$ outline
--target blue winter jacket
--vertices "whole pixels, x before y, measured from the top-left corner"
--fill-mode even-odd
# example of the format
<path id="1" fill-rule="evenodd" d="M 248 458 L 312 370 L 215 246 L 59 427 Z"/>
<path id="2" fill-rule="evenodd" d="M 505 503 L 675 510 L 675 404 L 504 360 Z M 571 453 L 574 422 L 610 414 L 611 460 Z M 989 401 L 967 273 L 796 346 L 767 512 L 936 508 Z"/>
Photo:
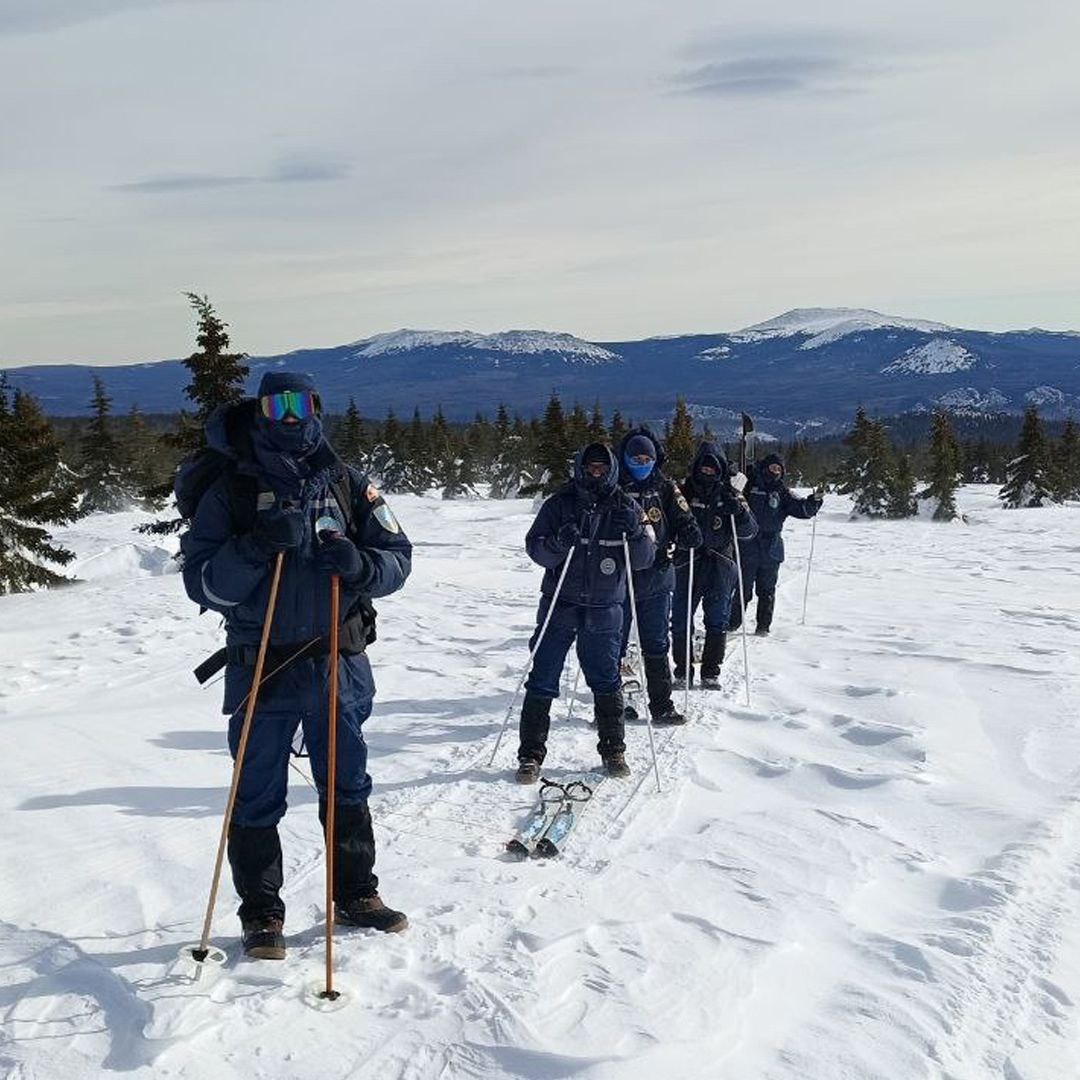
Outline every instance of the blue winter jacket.
<path id="1" fill-rule="evenodd" d="M 653 531 L 656 542 L 656 555 L 653 564 L 642 571 L 635 571 L 634 584 L 638 598 L 674 588 L 674 580 L 671 572 L 671 548 L 677 540 L 684 547 L 697 547 L 701 541 L 700 529 L 686 501 L 675 482 L 662 472 L 665 456 L 662 442 L 648 427 L 642 426 L 628 432 L 617 450 L 620 472 L 619 483 L 628 496 L 637 502 Z M 652 472 L 642 481 L 636 480 L 628 471 L 625 464 L 625 454 L 629 441 L 636 435 L 645 435 L 654 445 L 658 454 Z"/>
<path id="2" fill-rule="evenodd" d="M 702 532 L 701 548 L 694 558 L 709 559 L 716 556 L 734 557 L 731 520 L 734 516 L 736 534 L 739 541 L 749 540 L 757 534 L 758 525 L 748 503 L 735 492 L 730 483 L 731 468 L 721 448 L 716 443 L 702 442 L 681 489 Z M 718 470 L 716 478 L 711 480 L 702 473 L 701 466 L 710 461 Z M 688 561 L 687 552 L 680 546 L 676 550 L 675 563 L 680 566 Z"/>
<path id="3" fill-rule="evenodd" d="M 319 544 L 314 528 L 315 519 L 328 513 L 345 522 L 328 483 L 333 471 L 345 468 L 323 437 L 318 420 L 308 421 L 301 453 L 282 452 L 267 436 L 266 422 L 256 416 L 252 401 L 220 409 L 207 421 L 207 444 L 233 458 L 237 472 L 255 478 L 259 489 L 258 506 L 261 511 L 288 500 L 306 514 L 306 534 L 300 547 L 286 552 L 270 637 L 271 645 L 294 645 L 327 633 L 330 621 L 330 575 L 318 565 Z M 225 477 L 217 479 L 201 498 L 188 531 L 181 538 L 184 586 L 191 600 L 224 616 L 228 646 L 258 644 L 268 603 L 273 561 L 259 550 L 250 532 L 240 531 Z M 412 546 L 381 496 L 365 477 L 350 468 L 353 526 L 350 536 L 366 557 L 371 571 L 358 580 L 341 579 L 342 622 L 359 612 L 362 599 L 378 598 L 400 590 L 410 573 Z M 342 657 L 341 699 L 373 693 L 365 663 L 352 672 L 346 657 Z M 224 711 L 231 712 L 250 686 L 251 667 L 228 665 Z"/>
<path id="4" fill-rule="evenodd" d="M 531 559 L 545 569 L 541 589 L 543 596 L 553 596 L 569 549 L 559 539 L 560 530 L 566 523 L 576 523 L 581 535 L 559 597 L 560 602 L 592 607 L 621 605 L 626 595 L 626 562 L 620 516 L 634 523 L 627 535 L 631 567 L 635 571 L 651 566 L 657 545 L 642 519 L 640 507 L 624 493 L 617 483 L 618 466 L 610 449 L 604 447 L 611 464 L 600 491 L 589 490 L 583 466 L 584 455 L 592 448 L 587 446 L 575 458 L 574 479 L 545 500 L 526 536 L 526 550 Z"/>
<path id="5" fill-rule="evenodd" d="M 749 541 L 741 541 L 742 550 L 756 548 L 756 553 L 775 562 L 782 562 L 785 556 L 782 533 L 784 521 L 789 517 L 810 519 L 818 513 L 821 503 L 812 496 L 801 498 L 793 494 L 784 481 L 785 472 L 775 479 L 768 473 L 769 464 L 780 464 L 782 471 L 785 465 L 778 454 L 770 454 L 751 469 L 746 495 L 759 527 L 758 535 Z"/>

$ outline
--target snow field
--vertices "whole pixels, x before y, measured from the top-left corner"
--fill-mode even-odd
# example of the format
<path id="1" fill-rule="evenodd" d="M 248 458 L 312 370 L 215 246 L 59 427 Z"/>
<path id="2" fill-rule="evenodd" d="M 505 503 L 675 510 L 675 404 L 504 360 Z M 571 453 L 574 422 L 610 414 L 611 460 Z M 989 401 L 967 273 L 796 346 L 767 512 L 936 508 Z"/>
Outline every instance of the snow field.
<path id="1" fill-rule="evenodd" d="M 283 965 L 237 958 L 231 885 L 224 881 L 214 931 L 231 960 L 217 978 L 193 985 L 176 951 L 198 937 L 229 778 L 219 686 L 201 691 L 189 670 L 220 643 L 215 616 L 198 617 L 166 559 L 171 547 L 130 532 L 139 515 L 95 516 L 64 532 L 85 582 L 49 593 L 0 598 L 0 714 L 5 752 L 0 910 L 0 1076 L 87 1078 L 116 1070 L 153 1077 L 622 1078 L 1057 1080 L 1078 1075 L 1074 1002 L 1080 994 L 1080 720 L 1080 574 L 1076 508 L 1001 512 L 987 488 L 962 491 L 968 525 L 847 521 L 845 500 L 831 496 L 819 520 L 808 625 L 798 626 L 810 524 L 791 521 L 772 638 L 749 640 L 753 706 L 743 706 L 741 644 L 731 641 L 721 693 L 692 692 L 692 724 L 656 733 L 663 794 L 656 795 L 643 723 L 627 731 L 633 778 L 602 783 L 561 858 L 549 863 L 505 861 L 500 850 L 536 795 L 511 783 L 516 714 L 493 770 L 485 765 L 526 657 L 541 576 L 522 551 L 529 504 L 394 497 L 393 505 L 416 546 L 413 576 L 403 593 L 380 604 L 376 712 L 368 724 L 382 894 L 413 921 L 404 936 L 342 933 L 335 954 L 346 1007 L 323 1013 L 304 1004 L 305 989 L 323 978 L 323 857 L 312 788 L 294 771 L 284 835 L 290 957 Z M 580 775 L 598 763 L 585 695 L 568 722 L 566 697 L 555 706 L 546 775 Z"/>

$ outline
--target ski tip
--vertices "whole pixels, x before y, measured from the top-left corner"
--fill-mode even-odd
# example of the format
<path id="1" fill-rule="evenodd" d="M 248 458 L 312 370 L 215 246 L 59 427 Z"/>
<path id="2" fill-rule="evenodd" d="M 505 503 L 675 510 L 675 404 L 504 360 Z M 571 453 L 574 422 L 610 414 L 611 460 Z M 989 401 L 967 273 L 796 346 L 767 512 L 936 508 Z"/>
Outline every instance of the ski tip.
<path id="1" fill-rule="evenodd" d="M 515 838 L 507 842 L 505 846 L 506 852 L 514 859 L 520 861 L 527 859 L 529 855 L 529 851 L 525 844 Z"/>
<path id="2" fill-rule="evenodd" d="M 545 837 L 538 842 L 533 852 L 533 858 L 551 858 L 558 855 L 558 850 L 554 843 Z"/>

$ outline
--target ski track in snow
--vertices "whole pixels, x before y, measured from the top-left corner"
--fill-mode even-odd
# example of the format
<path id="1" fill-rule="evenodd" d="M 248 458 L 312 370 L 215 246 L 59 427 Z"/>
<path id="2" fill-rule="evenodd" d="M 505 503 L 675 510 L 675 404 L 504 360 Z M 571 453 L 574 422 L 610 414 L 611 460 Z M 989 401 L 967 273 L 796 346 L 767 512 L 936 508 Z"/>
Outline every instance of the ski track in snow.
<path id="1" fill-rule="evenodd" d="M 397 1080 L 682 1077 L 782 1080 L 1063 1080 L 1080 1075 L 1074 1002 L 1080 994 L 1080 577 L 1075 569 L 1077 509 L 1000 512 L 986 487 L 962 492 L 969 526 L 847 521 L 844 501 L 832 496 L 819 520 L 809 620 L 798 626 L 810 525 L 790 522 L 773 637 L 749 640 L 753 705 L 744 706 L 741 643 L 730 642 L 722 692 L 691 694 L 692 724 L 655 731 L 663 793 L 657 796 L 643 722 L 628 726 L 632 779 L 602 783 L 559 860 L 512 863 L 501 850 L 536 794 L 512 784 L 516 715 L 492 770 L 486 763 L 527 652 L 540 576 L 521 550 L 529 504 L 392 499 L 416 546 L 415 571 L 404 593 L 381 603 L 377 710 L 368 725 L 382 895 L 411 915 L 406 935 L 341 932 L 335 952 L 345 1008 L 321 1012 L 304 1001 L 323 976 L 323 862 L 313 789 L 294 771 L 284 828 L 290 959 L 278 966 L 239 958 L 227 871 L 214 926 L 229 963 L 195 983 L 177 951 L 198 938 L 229 775 L 219 686 L 200 691 L 189 670 L 219 643 L 216 617 L 195 614 L 161 546 L 131 534 L 138 515 L 88 518 L 63 534 L 88 581 L 52 593 L 0 598 L 0 714 L 6 753 L 0 931 L 0 1075 L 22 1080 L 124 1073 L 150 1077 L 368 1077 Z M 593 770 L 597 759 L 586 694 L 567 721 L 567 696 L 555 705 L 546 774 L 558 778 Z"/>

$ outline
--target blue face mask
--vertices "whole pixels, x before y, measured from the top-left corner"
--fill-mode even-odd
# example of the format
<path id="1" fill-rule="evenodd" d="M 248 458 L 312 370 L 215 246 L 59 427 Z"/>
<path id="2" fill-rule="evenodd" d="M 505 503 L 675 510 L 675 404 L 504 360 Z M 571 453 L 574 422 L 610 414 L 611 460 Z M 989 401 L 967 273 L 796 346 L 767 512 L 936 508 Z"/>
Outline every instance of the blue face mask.
<path id="1" fill-rule="evenodd" d="M 651 459 L 643 464 L 636 463 L 628 456 L 624 455 L 624 463 L 627 470 L 634 479 L 639 482 L 645 480 L 651 473 L 655 466 L 655 461 Z"/>

